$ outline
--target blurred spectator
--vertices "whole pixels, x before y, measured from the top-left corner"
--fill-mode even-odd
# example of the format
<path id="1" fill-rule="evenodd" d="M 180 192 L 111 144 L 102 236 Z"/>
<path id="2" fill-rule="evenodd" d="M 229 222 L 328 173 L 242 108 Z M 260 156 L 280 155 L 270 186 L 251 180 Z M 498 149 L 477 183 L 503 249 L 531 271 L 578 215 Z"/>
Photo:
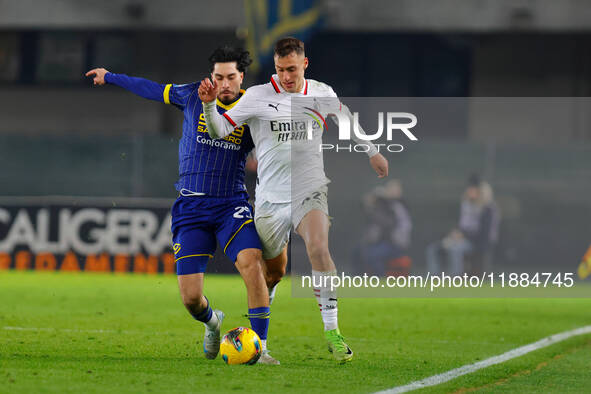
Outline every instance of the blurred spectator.
<path id="1" fill-rule="evenodd" d="M 368 224 L 359 248 L 357 249 L 358 257 L 364 264 L 366 272 L 376 275 L 408 273 L 410 266 L 410 260 L 405 254 L 410 245 L 412 224 L 410 214 L 406 204 L 402 198 L 402 188 L 400 182 L 396 180 L 391 180 L 384 186 L 378 187 L 364 196 L 364 210 L 368 220 Z"/>
<path id="2" fill-rule="evenodd" d="M 461 200 L 458 228 L 453 229 L 446 237 L 429 245 L 426 250 L 427 264 L 428 271 L 434 274 L 438 274 L 442 272 L 440 258 L 442 254 L 447 257 L 448 267 L 446 271 L 453 275 L 460 275 L 466 270 L 465 263 L 468 256 L 475 260 L 483 261 L 490 256 L 490 251 L 498 239 L 498 233 L 500 214 L 494 201 L 492 188 L 488 183 L 483 181 L 476 175 L 473 175 L 469 178 L 467 187 Z"/>

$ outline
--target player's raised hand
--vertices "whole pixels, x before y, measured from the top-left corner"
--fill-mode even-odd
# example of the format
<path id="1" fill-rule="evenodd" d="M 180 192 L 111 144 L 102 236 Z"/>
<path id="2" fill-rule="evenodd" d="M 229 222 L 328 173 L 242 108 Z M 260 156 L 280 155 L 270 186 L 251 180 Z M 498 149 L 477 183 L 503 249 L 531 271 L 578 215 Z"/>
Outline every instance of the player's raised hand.
<path id="1" fill-rule="evenodd" d="M 103 68 L 96 68 L 89 71 L 84 75 L 87 77 L 93 77 L 94 86 L 95 85 L 103 85 L 106 83 L 104 78 L 106 73 L 110 72 L 109 71 Z"/>
<path id="2" fill-rule="evenodd" d="M 386 158 L 380 153 L 376 154 L 370 158 L 370 163 L 372 167 L 378 175 L 379 178 L 382 178 L 388 176 L 388 162 Z"/>
<path id="3" fill-rule="evenodd" d="M 216 80 L 214 79 L 213 84 L 209 78 L 204 78 L 200 84 L 198 91 L 199 97 L 202 102 L 210 102 L 216 99 L 218 92 L 218 85 Z"/>

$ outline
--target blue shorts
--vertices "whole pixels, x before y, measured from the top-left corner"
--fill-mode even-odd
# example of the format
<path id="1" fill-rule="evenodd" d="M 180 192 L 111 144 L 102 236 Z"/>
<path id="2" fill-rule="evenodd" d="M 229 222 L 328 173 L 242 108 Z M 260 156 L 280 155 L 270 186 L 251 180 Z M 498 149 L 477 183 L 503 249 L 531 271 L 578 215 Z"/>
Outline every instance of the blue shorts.
<path id="1" fill-rule="evenodd" d="M 246 193 L 237 196 L 229 197 L 194 196 L 179 196 L 173 205 L 171 212 L 172 216 L 173 249 L 177 268 L 177 275 L 184 275 L 205 272 L 208 260 L 213 257 L 218 241 L 224 252 L 231 260 L 235 262 L 240 251 L 250 248 L 263 249 L 254 224 L 252 208 L 248 202 Z"/>

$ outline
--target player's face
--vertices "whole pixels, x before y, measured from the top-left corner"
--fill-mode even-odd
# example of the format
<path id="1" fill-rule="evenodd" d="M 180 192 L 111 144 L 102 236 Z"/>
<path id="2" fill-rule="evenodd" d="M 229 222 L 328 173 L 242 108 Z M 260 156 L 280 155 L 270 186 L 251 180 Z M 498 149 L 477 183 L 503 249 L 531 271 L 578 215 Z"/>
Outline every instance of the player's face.
<path id="1" fill-rule="evenodd" d="M 295 51 L 284 57 L 274 56 L 275 67 L 278 77 L 282 86 L 287 92 L 296 93 L 301 91 L 305 82 L 304 77 L 304 72 L 308 65 L 308 58 L 302 54 L 298 55 Z"/>
<path id="2" fill-rule="evenodd" d="M 243 72 L 238 71 L 236 62 L 226 62 L 224 63 L 215 63 L 212 74 L 212 78 L 218 81 L 217 82 L 219 87 L 218 99 L 225 104 L 229 104 L 235 100 L 239 94 L 244 75 Z"/>

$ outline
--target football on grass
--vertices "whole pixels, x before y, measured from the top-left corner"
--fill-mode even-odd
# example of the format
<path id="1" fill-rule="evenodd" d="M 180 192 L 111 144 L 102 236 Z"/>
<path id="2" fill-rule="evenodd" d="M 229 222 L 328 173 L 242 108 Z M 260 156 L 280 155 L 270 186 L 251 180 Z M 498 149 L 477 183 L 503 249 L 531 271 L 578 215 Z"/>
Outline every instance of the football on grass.
<path id="1" fill-rule="evenodd" d="M 232 365 L 241 364 L 246 364 L 251 365 L 256 363 L 260 357 L 262 352 L 261 341 L 258 335 L 252 329 L 244 327 L 237 327 L 227 332 L 223 337 L 220 346 L 220 351 L 222 358 L 226 364 Z"/>

